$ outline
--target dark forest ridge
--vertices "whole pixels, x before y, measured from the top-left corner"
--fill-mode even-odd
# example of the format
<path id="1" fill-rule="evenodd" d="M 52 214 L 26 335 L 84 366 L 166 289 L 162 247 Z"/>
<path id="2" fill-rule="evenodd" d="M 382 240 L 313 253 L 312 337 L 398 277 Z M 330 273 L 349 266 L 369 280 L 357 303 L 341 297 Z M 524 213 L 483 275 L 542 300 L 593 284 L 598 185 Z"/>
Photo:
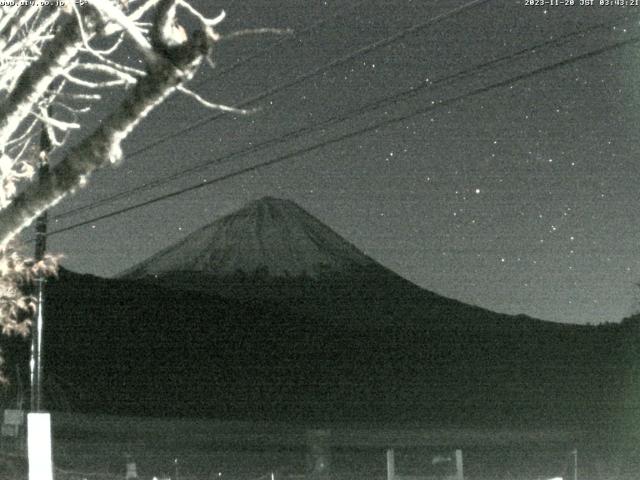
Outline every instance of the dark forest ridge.
<path id="1" fill-rule="evenodd" d="M 381 291 L 387 283 L 363 283 L 328 302 L 341 288 L 322 287 L 322 280 L 307 284 L 282 302 L 266 294 L 234 298 L 198 289 L 183 289 L 145 281 L 105 279 L 62 271 L 59 280 L 49 283 L 45 359 L 52 389 L 69 386 L 68 404 L 52 405 L 54 409 L 133 415 L 200 417 L 261 421 L 402 423 L 497 428 L 546 428 L 560 423 L 570 429 L 594 428 L 606 436 L 611 429 L 636 427 L 637 381 L 632 373 L 640 357 L 638 321 L 590 327 L 560 324 L 497 314 L 433 296 L 416 289 L 402 294 L 400 282 L 392 294 Z M 269 293 L 292 290 L 293 281 L 276 285 Z M 267 285 L 265 279 L 247 279 L 242 286 Z M 415 301 L 409 305 L 396 303 L 398 298 Z"/>

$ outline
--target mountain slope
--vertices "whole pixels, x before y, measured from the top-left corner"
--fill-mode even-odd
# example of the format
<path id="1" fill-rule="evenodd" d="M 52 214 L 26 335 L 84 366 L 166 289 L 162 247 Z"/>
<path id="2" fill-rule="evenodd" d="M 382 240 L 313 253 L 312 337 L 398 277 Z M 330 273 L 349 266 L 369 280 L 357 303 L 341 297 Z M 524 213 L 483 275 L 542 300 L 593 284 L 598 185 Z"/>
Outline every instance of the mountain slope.
<path id="1" fill-rule="evenodd" d="M 156 283 L 171 288 L 207 292 L 242 301 L 279 303 L 298 315 L 301 321 L 337 324 L 370 328 L 397 325 L 417 327 L 470 325 L 479 324 L 483 329 L 493 325 L 507 328 L 516 323 L 537 323 L 541 321 L 498 314 L 451 299 L 418 287 L 370 258 L 292 201 L 267 197 L 255 201 L 199 230 L 123 273 L 119 278 Z"/>
<path id="2" fill-rule="evenodd" d="M 193 233 L 180 242 L 160 252 L 141 264 L 121 275 L 126 278 L 136 278 L 185 271 L 216 275 L 227 275 L 243 272 L 249 274 L 261 271 L 274 276 L 285 276 L 316 275 L 324 271 L 346 271 L 354 268 L 370 266 L 376 263 L 294 203 L 288 200 L 265 197 Z"/>

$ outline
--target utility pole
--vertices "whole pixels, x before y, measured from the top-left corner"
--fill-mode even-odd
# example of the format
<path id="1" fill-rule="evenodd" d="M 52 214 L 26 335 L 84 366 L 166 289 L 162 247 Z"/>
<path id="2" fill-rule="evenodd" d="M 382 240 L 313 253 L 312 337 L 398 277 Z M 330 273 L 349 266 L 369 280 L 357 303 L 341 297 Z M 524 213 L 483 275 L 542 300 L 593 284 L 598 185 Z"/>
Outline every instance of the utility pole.
<path id="1" fill-rule="evenodd" d="M 42 275 L 36 279 L 36 293 L 37 301 L 34 324 L 32 328 L 30 368 L 30 412 L 40 412 L 42 408 L 42 348 L 44 321 L 44 289 L 45 279 Z M 43 182 L 49 175 L 49 168 L 48 155 L 52 147 L 47 128 L 43 124 L 40 140 L 40 146 L 38 172 L 39 182 Z M 45 210 L 36 220 L 35 262 L 41 261 L 44 257 L 46 251 L 47 229 L 47 213 Z"/>
<path id="2" fill-rule="evenodd" d="M 42 353 L 44 318 L 44 288 L 45 280 L 42 276 L 36 279 L 36 289 L 37 303 L 34 323 L 31 330 L 30 387 L 30 412 L 27 416 L 27 441 L 29 472 L 29 480 L 53 480 L 51 421 L 50 414 L 42 411 Z M 40 140 L 40 148 L 38 173 L 40 183 L 49 175 L 48 155 L 52 146 L 46 125 L 43 124 Z M 44 258 L 46 247 L 47 223 L 47 214 L 45 210 L 36 220 L 36 237 L 35 260 L 40 261 Z"/>

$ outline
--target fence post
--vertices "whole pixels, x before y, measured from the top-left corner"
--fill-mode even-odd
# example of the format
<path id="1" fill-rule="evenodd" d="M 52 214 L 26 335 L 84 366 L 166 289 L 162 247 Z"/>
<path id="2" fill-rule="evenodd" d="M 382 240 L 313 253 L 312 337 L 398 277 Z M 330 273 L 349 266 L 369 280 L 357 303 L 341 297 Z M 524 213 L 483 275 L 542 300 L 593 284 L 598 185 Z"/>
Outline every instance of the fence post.
<path id="1" fill-rule="evenodd" d="M 456 480 L 464 480 L 463 463 L 462 450 L 458 449 L 455 450 L 456 468 Z"/>
<path id="2" fill-rule="evenodd" d="M 136 480 L 138 479 L 136 462 L 134 460 L 131 455 L 127 454 L 125 455 L 126 463 L 126 467 L 125 480 Z"/>
<path id="3" fill-rule="evenodd" d="M 392 449 L 388 449 L 386 453 L 387 463 L 387 480 L 394 480 L 395 476 L 395 463 L 394 450 Z"/>
<path id="4" fill-rule="evenodd" d="M 29 480 L 53 480 L 53 471 L 51 445 L 51 426 L 50 413 L 28 413 L 27 418 L 27 442 L 28 452 Z"/>
<path id="5" fill-rule="evenodd" d="M 328 480 L 331 476 L 330 439 L 331 434 L 330 430 L 317 429 L 319 430 L 311 430 L 307 431 L 307 436 L 308 452 L 307 456 L 308 462 L 308 468 L 311 477 L 315 480 Z"/>

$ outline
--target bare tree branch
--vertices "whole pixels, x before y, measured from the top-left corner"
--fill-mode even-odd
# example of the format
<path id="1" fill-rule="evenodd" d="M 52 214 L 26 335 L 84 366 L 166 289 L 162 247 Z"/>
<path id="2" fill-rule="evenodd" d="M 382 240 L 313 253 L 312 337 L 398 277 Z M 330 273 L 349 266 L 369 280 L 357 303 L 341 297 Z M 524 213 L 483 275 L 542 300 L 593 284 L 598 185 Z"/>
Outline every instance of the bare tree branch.
<path id="1" fill-rule="evenodd" d="M 154 45 L 157 56 L 147 76 L 141 78 L 116 110 L 102 122 L 101 126 L 67 154 L 65 158 L 54 167 L 44 182 L 26 187 L 8 206 L 0 211 L 0 247 L 6 246 L 9 241 L 44 210 L 59 201 L 72 190 L 82 185 L 94 170 L 110 162 L 115 163 L 121 159 L 121 143 L 141 121 L 173 91 L 186 80 L 191 78 L 204 57 L 208 54 L 210 45 L 203 36 L 195 33 L 189 41 L 176 47 L 168 47 L 164 45 Z M 160 2 L 167 7 L 165 21 L 172 22 L 170 2 Z"/>
<path id="2" fill-rule="evenodd" d="M 16 87 L 0 105 L 0 145 L 5 144 L 19 127 L 24 118 L 33 110 L 33 106 L 41 99 L 56 76 L 62 73 L 68 62 L 77 54 L 80 40 L 79 29 L 74 19 L 68 19 L 53 40 L 47 44 L 40 58 L 28 67 L 18 79 Z"/>

